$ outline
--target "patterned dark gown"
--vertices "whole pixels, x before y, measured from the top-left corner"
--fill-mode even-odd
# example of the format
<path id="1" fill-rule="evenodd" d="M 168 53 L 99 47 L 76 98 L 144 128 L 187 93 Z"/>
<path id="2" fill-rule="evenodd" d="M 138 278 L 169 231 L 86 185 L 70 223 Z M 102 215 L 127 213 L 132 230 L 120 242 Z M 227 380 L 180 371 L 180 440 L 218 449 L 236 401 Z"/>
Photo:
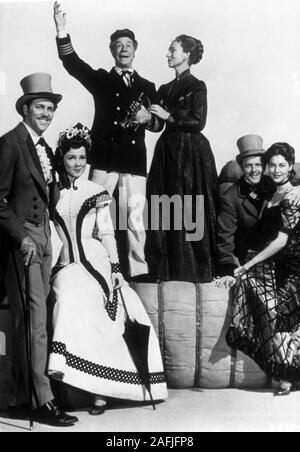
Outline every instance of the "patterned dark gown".
<path id="1" fill-rule="evenodd" d="M 210 282 L 214 276 L 216 249 L 216 224 L 217 174 L 215 160 L 209 142 L 201 132 L 205 128 L 207 113 L 207 91 L 205 83 L 195 78 L 189 71 L 185 71 L 179 78 L 160 88 L 159 93 L 161 106 L 169 112 L 174 119 L 173 123 L 167 123 L 166 128 L 159 140 L 156 147 L 147 185 L 147 198 L 149 207 L 153 196 L 159 197 L 166 195 L 170 198 L 177 194 L 187 209 L 190 221 L 182 221 L 184 216 L 176 206 L 183 228 L 178 227 L 173 220 L 171 215 L 170 228 L 162 226 L 164 222 L 161 211 L 153 206 L 149 214 L 149 228 L 146 245 L 146 258 L 151 276 L 161 280 L 172 280 L 198 282 Z M 191 219 L 195 223 L 198 215 L 199 232 L 202 228 L 204 233 L 199 235 L 196 239 L 191 241 L 187 240 L 187 234 L 195 232 L 195 226 L 191 226 Z M 197 206 L 197 195 L 203 198 L 198 197 L 199 204 Z M 203 207 L 200 200 L 204 201 Z"/>
<path id="2" fill-rule="evenodd" d="M 262 369 L 271 377 L 277 380 L 283 380 L 295 382 L 300 380 L 300 364 L 299 359 L 300 335 L 300 208 L 292 207 L 288 201 L 284 200 L 279 206 L 267 209 L 263 218 L 253 230 L 253 239 L 250 245 L 253 251 L 249 252 L 248 261 L 256 254 L 265 248 L 273 240 L 277 237 L 279 231 L 288 234 L 288 245 L 274 257 L 253 267 L 241 277 L 237 284 L 232 324 L 227 334 L 227 342 L 229 346 L 236 348 L 253 358 Z"/>

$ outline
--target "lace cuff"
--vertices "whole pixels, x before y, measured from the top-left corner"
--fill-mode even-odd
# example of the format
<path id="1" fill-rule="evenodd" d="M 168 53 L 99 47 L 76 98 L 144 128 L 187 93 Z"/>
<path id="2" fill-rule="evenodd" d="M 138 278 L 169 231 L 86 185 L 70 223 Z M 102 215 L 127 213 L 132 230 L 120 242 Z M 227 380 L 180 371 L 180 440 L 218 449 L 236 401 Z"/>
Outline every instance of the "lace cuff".
<path id="1" fill-rule="evenodd" d="M 119 263 L 111 263 L 112 273 L 121 273 L 121 268 Z"/>
<path id="2" fill-rule="evenodd" d="M 111 197 L 107 191 L 102 191 L 104 192 L 100 193 L 97 201 L 96 208 L 101 208 L 105 207 L 112 202 L 112 198 Z"/>

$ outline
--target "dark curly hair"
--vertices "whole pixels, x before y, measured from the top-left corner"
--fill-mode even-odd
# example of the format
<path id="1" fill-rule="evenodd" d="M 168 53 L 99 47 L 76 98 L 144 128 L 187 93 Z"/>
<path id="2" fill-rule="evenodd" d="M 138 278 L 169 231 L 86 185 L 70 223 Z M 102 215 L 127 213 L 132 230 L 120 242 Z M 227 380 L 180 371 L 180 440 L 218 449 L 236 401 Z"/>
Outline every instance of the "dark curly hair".
<path id="1" fill-rule="evenodd" d="M 197 39 L 187 35 L 179 35 L 175 40 L 175 41 L 180 43 L 181 44 L 183 49 L 185 53 L 189 52 L 190 53 L 189 64 L 192 65 L 196 64 L 200 62 L 203 56 L 204 49 L 203 45 L 201 41 Z"/>
<path id="2" fill-rule="evenodd" d="M 55 168 L 59 176 L 60 189 L 69 188 L 71 187 L 70 180 L 66 172 L 64 164 L 64 158 L 67 153 L 72 149 L 78 149 L 84 146 L 87 156 L 88 161 L 91 148 L 91 144 L 90 133 L 89 129 L 80 123 L 78 123 L 71 128 L 66 130 L 60 134 L 57 147 L 55 153 Z"/>
<path id="3" fill-rule="evenodd" d="M 266 167 L 269 163 L 270 163 L 271 159 L 275 156 L 281 155 L 288 163 L 290 165 L 294 167 L 295 163 L 295 149 L 287 143 L 283 142 L 280 142 L 273 144 L 266 152 L 263 157 L 263 161 Z M 293 169 L 290 176 L 291 180 L 295 175 L 295 170 Z"/>

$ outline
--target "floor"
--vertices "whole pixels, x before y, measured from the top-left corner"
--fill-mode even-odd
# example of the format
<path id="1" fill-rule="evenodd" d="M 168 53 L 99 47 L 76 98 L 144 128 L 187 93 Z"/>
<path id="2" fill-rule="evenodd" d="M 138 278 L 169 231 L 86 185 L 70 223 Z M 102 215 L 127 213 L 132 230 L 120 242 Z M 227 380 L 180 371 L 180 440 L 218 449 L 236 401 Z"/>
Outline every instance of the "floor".
<path id="1" fill-rule="evenodd" d="M 157 411 L 153 411 L 150 406 L 129 406 L 124 404 L 114 407 L 102 416 L 94 418 L 83 412 L 77 413 L 80 422 L 74 427 L 61 430 L 65 432 L 300 432 L 300 392 L 293 393 L 289 396 L 276 398 L 268 391 L 244 391 L 227 389 L 229 390 L 171 390 L 169 394 L 169 400 L 157 406 Z M 8 419 L 6 415 L 0 413 L 0 432 L 28 432 L 28 422 Z M 35 424 L 34 432 L 55 432 L 60 430 L 55 428 Z"/>

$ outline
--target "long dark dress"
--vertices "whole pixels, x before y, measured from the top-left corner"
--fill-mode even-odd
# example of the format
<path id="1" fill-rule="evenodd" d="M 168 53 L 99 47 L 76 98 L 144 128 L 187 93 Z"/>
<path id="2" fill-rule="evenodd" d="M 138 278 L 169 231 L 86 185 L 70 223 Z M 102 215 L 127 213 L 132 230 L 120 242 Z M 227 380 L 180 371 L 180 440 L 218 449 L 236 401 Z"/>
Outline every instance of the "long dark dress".
<path id="1" fill-rule="evenodd" d="M 286 233 L 289 237 L 287 246 L 274 257 L 253 267 L 238 280 L 232 324 L 227 334 L 227 342 L 229 346 L 236 348 L 253 358 L 262 369 L 270 376 L 278 380 L 284 380 L 295 382 L 300 379 L 299 349 L 300 345 L 300 208 L 292 207 L 288 201 L 284 200 L 279 206 L 267 209 L 263 219 L 253 230 L 253 243 L 249 245 L 254 251 L 249 253 L 248 260 L 268 245 L 277 236 L 279 231 Z"/>
<path id="2" fill-rule="evenodd" d="M 165 130 L 157 143 L 147 185 L 147 200 L 150 207 L 153 195 L 158 197 L 166 195 L 170 198 L 177 194 L 187 209 L 189 200 L 193 208 L 187 210 L 190 220 L 196 220 L 196 212 L 200 221 L 199 230 L 203 227 L 204 233 L 192 241 L 187 240 L 187 235 L 191 230 L 183 219 L 184 215 L 176 205 L 177 213 L 183 224 L 180 231 L 173 220 L 169 229 L 164 231 L 162 214 L 159 210 L 152 207 L 150 214 L 149 228 L 146 245 L 146 258 L 151 276 L 161 280 L 170 280 L 200 282 L 210 282 L 214 276 L 216 249 L 216 214 L 217 192 L 217 173 L 214 156 L 208 140 L 201 132 L 205 126 L 207 114 L 207 91 L 205 83 L 196 78 L 187 71 L 177 79 L 159 89 L 160 103 L 171 115 L 173 122 L 167 122 Z M 154 217 L 159 230 L 152 230 Z M 197 204 L 197 195 L 204 198 L 198 197 L 199 202 L 204 201 L 204 208 Z"/>

